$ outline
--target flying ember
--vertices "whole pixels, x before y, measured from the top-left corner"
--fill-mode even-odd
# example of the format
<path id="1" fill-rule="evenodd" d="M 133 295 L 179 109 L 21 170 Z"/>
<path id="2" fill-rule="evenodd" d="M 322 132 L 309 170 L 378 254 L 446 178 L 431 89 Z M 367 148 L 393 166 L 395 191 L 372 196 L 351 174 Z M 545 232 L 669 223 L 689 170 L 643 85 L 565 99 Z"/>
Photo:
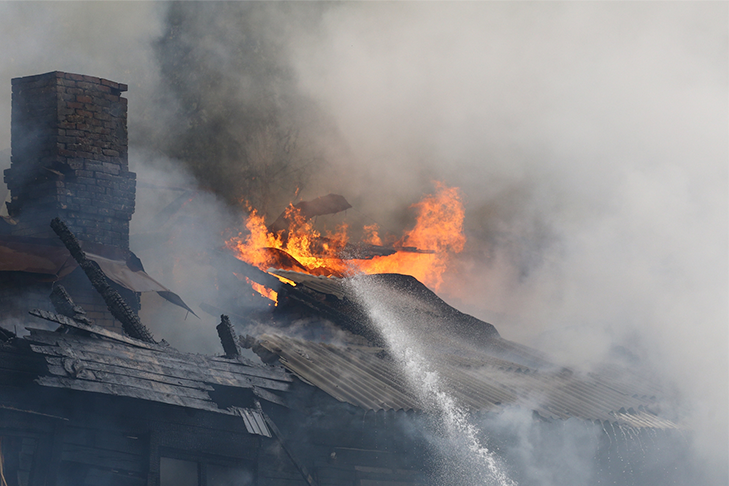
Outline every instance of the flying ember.
<path id="1" fill-rule="evenodd" d="M 339 198 L 349 207 L 341 196 L 330 195 L 308 203 L 291 204 L 273 225 L 267 227 L 263 218 L 256 210 L 252 210 L 246 221 L 247 235 L 242 234 L 228 241 L 227 246 L 236 252 L 236 257 L 265 271 L 271 268 L 323 276 L 350 276 L 361 273 L 397 273 L 410 275 L 437 291 L 441 285 L 452 255 L 462 251 L 466 240 L 463 230 L 464 211 L 459 189 L 436 182 L 436 191 L 412 206 L 417 212 L 416 224 L 391 246 L 383 246 L 376 224 L 364 228 L 364 241 L 354 244 L 349 242 L 346 225 L 339 226 L 335 232 L 323 235 L 314 228 L 311 215 L 304 212 L 315 202 L 320 203 L 327 198 Z"/>

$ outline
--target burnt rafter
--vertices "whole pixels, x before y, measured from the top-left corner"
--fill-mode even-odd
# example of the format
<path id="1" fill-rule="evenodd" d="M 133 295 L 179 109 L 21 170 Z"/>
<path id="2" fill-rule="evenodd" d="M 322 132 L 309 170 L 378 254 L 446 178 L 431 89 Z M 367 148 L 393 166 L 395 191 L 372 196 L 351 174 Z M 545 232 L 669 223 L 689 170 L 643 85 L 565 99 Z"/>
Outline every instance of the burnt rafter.
<path id="1" fill-rule="evenodd" d="M 223 348 L 225 353 L 225 358 L 234 358 L 240 355 L 237 343 L 237 338 L 232 325 L 227 315 L 220 315 L 221 321 L 216 328 Z"/>
<path id="2" fill-rule="evenodd" d="M 87 324 L 91 324 L 91 320 L 87 316 L 85 310 L 80 306 L 76 305 L 71 297 L 62 285 L 55 285 L 50 295 L 50 299 L 53 306 L 57 313 L 62 315 Z"/>
<path id="3" fill-rule="evenodd" d="M 61 240 L 89 279 L 92 285 L 103 298 L 109 310 L 115 318 L 121 322 L 124 331 L 131 337 L 151 343 L 155 342 L 152 335 L 117 291 L 110 286 L 105 275 L 97 263 L 87 258 L 74 234 L 68 228 L 65 223 L 58 218 L 54 218 L 51 222 L 51 227 Z"/>

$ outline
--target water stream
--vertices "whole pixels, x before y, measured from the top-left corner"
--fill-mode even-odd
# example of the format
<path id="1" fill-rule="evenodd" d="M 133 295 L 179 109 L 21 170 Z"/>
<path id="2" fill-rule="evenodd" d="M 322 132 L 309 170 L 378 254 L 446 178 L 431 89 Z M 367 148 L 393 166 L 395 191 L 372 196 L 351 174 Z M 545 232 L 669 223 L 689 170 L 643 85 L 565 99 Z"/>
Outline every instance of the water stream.
<path id="1" fill-rule="evenodd" d="M 419 337 L 404 325 L 388 303 L 390 296 L 387 292 L 363 279 L 354 278 L 352 282 L 353 289 L 371 319 L 378 327 L 388 346 L 391 355 L 401 367 L 404 375 L 418 396 L 422 407 L 427 414 L 435 436 L 439 438 L 436 445 L 441 458 L 435 466 L 434 481 L 438 486 L 516 486 L 516 482 L 510 479 L 496 455 L 483 444 L 479 438 L 483 434 L 470 420 L 467 412 L 445 388 L 441 377 L 428 357 L 427 348 Z"/>

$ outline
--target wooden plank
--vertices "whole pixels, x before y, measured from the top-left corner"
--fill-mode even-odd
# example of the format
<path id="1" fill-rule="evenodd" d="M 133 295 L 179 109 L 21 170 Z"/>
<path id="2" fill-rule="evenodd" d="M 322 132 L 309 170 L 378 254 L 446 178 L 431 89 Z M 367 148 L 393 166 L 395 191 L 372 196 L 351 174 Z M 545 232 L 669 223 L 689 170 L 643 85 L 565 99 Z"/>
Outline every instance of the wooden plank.
<path id="1" fill-rule="evenodd" d="M 121 375 L 99 371 L 94 371 L 86 370 L 77 377 L 70 376 L 70 379 L 78 379 L 88 381 L 133 387 L 152 390 L 160 393 L 202 400 L 210 400 L 209 395 L 204 391 L 197 389 L 171 385 L 160 382 L 140 379 L 129 376 Z M 63 366 L 49 366 L 49 371 L 54 375 L 65 378 L 69 376 Z"/>
<path id="2" fill-rule="evenodd" d="M 33 351 L 49 356 L 73 358 L 89 362 L 94 362 L 135 369 L 143 368 L 149 372 L 208 383 L 245 388 L 254 386 L 282 391 L 288 391 L 290 387 L 289 383 L 217 370 L 210 370 L 192 363 L 168 360 L 163 356 L 159 359 L 137 360 L 135 354 L 114 351 L 98 350 L 91 348 L 87 351 L 77 348 L 71 349 L 58 346 L 42 346 L 31 344 Z"/>
<path id="3" fill-rule="evenodd" d="M 39 317 L 43 319 L 61 324 L 65 326 L 81 330 L 104 337 L 105 338 L 131 345 L 137 347 L 148 349 L 158 349 L 161 347 L 153 343 L 149 343 L 126 336 L 103 328 L 95 325 L 91 325 L 79 322 L 66 316 L 39 309 L 34 309 L 28 312 L 34 316 Z"/>
<path id="4" fill-rule="evenodd" d="M 35 381 L 43 386 L 71 389 L 82 391 L 135 398 L 165 403 L 184 407 L 200 409 L 228 415 L 234 414 L 227 410 L 219 409 L 213 401 L 206 401 L 157 392 L 152 390 L 117 384 L 103 383 L 66 378 L 54 377 L 40 377 Z"/>
<path id="5" fill-rule="evenodd" d="M 292 382 L 293 378 L 282 370 L 274 370 L 251 366 L 231 360 L 213 359 L 200 355 L 181 353 L 171 348 L 156 350 L 150 350 L 139 348 L 131 348 L 127 346 L 102 340 L 93 340 L 86 338 L 80 339 L 76 336 L 62 335 L 55 333 L 43 333 L 38 335 L 26 336 L 26 340 L 42 344 L 60 345 L 62 343 L 73 349 L 87 350 L 98 353 L 108 354 L 123 358 L 133 359 L 137 361 L 154 362 L 162 361 L 183 364 L 195 364 L 210 369 L 248 376 L 252 376 L 284 382 Z M 32 348 L 37 352 L 44 352 L 40 349 Z"/>
<path id="6" fill-rule="evenodd" d="M 89 370 L 93 372 L 98 371 L 134 377 L 140 379 L 153 381 L 184 387 L 208 391 L 215 390 L 212 386 L 204 382 L 171 376 L 166 374 L 161 374 L 138 369 L 134 368 L 118 366 L 90 361 L 83 361 L 83 365 Z M 46 356 L 46 361 L 49 367 L 63 367 L 63 360 L 68 358 Z M 51 372 L 61 377 L 66 375 L 57 373 Z"/>

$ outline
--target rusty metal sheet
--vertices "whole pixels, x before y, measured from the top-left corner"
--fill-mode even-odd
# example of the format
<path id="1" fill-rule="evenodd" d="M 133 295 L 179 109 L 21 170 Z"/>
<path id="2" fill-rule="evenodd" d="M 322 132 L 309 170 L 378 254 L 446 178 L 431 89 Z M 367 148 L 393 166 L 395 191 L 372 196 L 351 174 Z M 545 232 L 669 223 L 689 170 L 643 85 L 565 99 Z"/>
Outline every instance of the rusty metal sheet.
<path id="1" fill-rule="evenodd" d="M 53 246 L 46 244 L 44 240 L 4 236 L 0 236 L 0 272 L 25 272 L 48 276 L 54 279 L 61 278 L 71 273 L 78 266 L 64 246 Z"/>
<path id="2" fill-rule="evenodd" d="M 148 292 L 153 291 L 157 292 L 170 290 L 141 270 L 135 271 L 129 268 L 126 261 L 114 260 L 92 253 L 86 252 L 87 258 L 97 263 L 106 276 L 111 280 L 125 288 L 138 292 Z"/>
<path id="3" fill-rule="evenodd" d="M 37 275 L 40 280 L 53 281 L 61 279 L 76 269 L 78 265 L 65 247 L 56 245 L 54 240 L 0 235 L 0 272 L 23 272 Z M 131 252 L 86 243 L 83 248 L 90 247 L 94 251 L 85 251 L 87 258 L 96 262 L 107 277 L 112 281 L 134 292 L 156 292 L 162 297 L 170 302 L 183 308 L 197 316 L 191 308 L 176 294 L 155 280 L 144 271 L 138 258 Z"/>

